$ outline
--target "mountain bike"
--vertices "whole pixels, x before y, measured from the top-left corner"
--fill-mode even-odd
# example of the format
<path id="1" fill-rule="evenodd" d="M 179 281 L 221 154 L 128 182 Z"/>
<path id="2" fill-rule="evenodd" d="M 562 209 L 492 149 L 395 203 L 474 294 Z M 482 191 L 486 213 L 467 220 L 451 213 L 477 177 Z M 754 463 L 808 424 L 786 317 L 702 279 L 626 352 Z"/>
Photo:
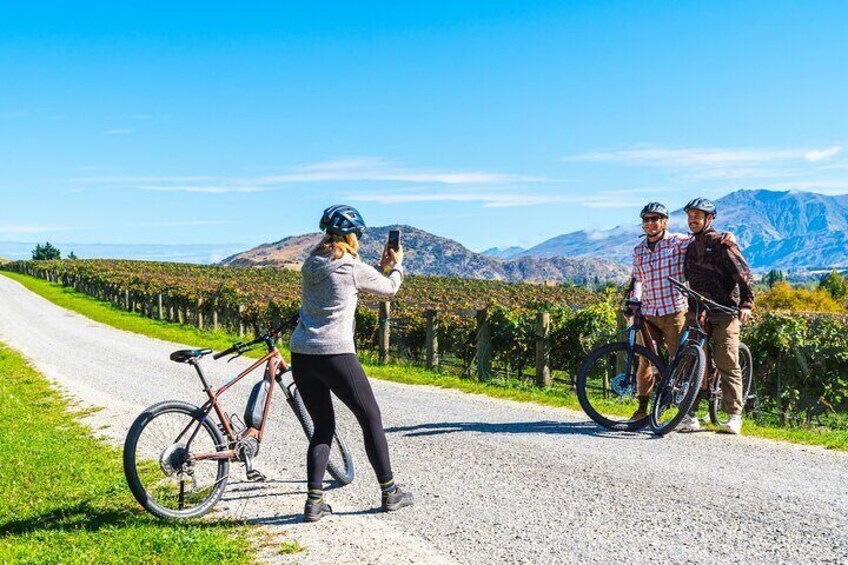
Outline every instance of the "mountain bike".
<path id="1" fill-rule="evenodd" d="M 714 362 L 710 336 L 708 318 L 716 312 L 738 317 L 739 312 L 737 308 L 721 305 L 692 290 L 676 279 L 669 277 L 669 281 L 694 304 L 694 315 L 689 316 L 689 322 L 681 337 L 680 346 L 655 392 L 649 415 L 650 428 L 656 435 L 665 435 L 674 429 L 693 408 L 700 394 L 707 397 L 709 418 L 716 425 L 727 423 L 729 416 L 724 411 L 722 399 L 721 378 Z M 742 369 L 743 409 L 752 405 L 756 399 L 752 384 L 753 363 L 750 350 L 745 344 L 739 343 L 739 361 Z"/>
<path id="2" fill-rule="evenodd" d="M 631 416 L 639 406 L 636 396 L 637 373 L 641 362 L 647 363 L 655 383 L 665 371 L 666 363 L 658 352 L 653 332 L 660 336 L 660 330 L 643 316 L 640 301 L 626 300 L 626 304 L 632 314 L 632 321 L 628 328 L 626 341 L 611 343 L 594 348 L 580 367 L 576 383 L 576 391 L 581 407 L 590 418 L 601 426 L 617 431 L 636 431 L 648 425 L 648 417 L 633 420 Z M 642 345 L 637 342 L 637 335 L 641 338 Z"/>
<path id="3" fill-rule="evenodd" d="M 224 493 L 229 476 L 229 462 L 244 462 L 247 480 L 264 482 L 265 476 L 252 466 L 265 432 L 275 381 L 281 390 L 309 440 L 313 432 L 313 424 L 294 382 L 290 382 L 292 372 L 275 345 L 277 337 L 298 322 L 296 317 L 247 343 L 238 343 L 212 356 L 216 360 L 232 354 L 229 362 L 250 350 L 265 345 L 267 353 L 216 391 L 210 386 L 200 364 L 202 358 L 211 353 L 212 349 L 178 350 L 169 355 L 172 361 L 189 364 L 196 370 L 208 399 L 201 407 L 177 400 L 161 402 L 150 407 L 140 414 L 131 426 L 125 441 L 123 456 L 124 471 L 129 487 L 137 501 L 149 512 L 163 519 L 178 519 L 199 517 L 210 511 Z M 219 402 L 221 396 L 236 383 L 264 365 L 264 376 L 252 389 L 242 423 L 237 415 L 225 413 Z M 355 472 L 353 460 L 341 435 L 335 431 L 328 468 L 329 474 L 343 485 L 353 481 Z"/>

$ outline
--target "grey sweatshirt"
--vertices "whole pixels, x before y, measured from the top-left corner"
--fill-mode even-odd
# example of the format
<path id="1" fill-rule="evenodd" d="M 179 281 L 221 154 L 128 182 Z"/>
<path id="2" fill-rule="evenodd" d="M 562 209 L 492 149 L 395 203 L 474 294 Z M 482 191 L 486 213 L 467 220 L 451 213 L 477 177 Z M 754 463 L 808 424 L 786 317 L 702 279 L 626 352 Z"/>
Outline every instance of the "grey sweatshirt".
<path id="1" fill-rule="evenodd" d="M 402 266 L 395 266 L 386 278 L 377 269 L 346 253 L 341 259 L 312 255 L 305 261 L 302 268 L 302 303 L 299 322 L 290 340 L 290 350 L 294 353 L 321 355 L 355 353 L 354 335 L 355 313 L 359 292 L 364 291 L 383 297 L 392 297 L 397 293 L 403 278 Z"/>

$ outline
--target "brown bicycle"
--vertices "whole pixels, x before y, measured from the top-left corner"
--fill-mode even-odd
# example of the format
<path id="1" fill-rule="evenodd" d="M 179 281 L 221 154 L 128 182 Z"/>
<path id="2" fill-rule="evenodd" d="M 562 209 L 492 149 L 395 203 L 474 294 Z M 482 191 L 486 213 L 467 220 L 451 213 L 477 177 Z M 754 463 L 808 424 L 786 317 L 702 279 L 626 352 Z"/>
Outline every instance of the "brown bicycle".
<path id="1" fill-rule="evenodd" d="M 294 318 L 248 343 L 238 343 L 212 356 L 216 360 L 232 354 L 231 360 L 254 348 L 264 345 L 268 353 L 216 391 L 210 386 L 199 362 L 211 349 L 180 350 L 169 355 L 172 361 L 192 365 L 198 373 L 208 399 L 201 407 L 182 401 L 165 401 L 149 407 L 132 424 L 125 441 L 123 459 L 125 476 L 135 499 L 149 512 L 163 519 L 179 519 L 200 517 L 210 511 L 224 493 L 228 481 L 230 461 L 244 463 L 248 480 L 264 482 L 265 476 L 253 467 L 266 427 L 275 382 L 279 386 L 309 440 L 313 432 L 313 424 L 295 384 L 291 380 L 291 371 L 274 343 L 279 336 L 298 321 Z M 220 397 L 237 382 L 264 365 L 264 377 L 252 389 L 242 422 L 236 414 L 227 414 L 219 404 Z M 342 484 L 351 483 L 355 472 L 353 461 L 346 444 L 336 430 L 327 472 Z"/>

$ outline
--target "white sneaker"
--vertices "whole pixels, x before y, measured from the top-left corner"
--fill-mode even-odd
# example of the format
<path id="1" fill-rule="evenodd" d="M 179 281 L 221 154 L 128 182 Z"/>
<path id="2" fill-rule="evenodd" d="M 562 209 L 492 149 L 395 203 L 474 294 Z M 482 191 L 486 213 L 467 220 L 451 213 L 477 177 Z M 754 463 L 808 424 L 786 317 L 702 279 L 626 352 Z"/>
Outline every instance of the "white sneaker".
<path id="1" fill-rule="evenodd" d="M 692 432 L 699 431 L 701 428 L 699 419 L 695 416 L 690 415 L 686 415 L 681 421 L 678 426 L 677 431 L 684 432 Z"/>
<path id="2" fill-rule="evenodd" d="M 725 433 L 736 435 L 740 435 L 743 421 L 741 415 L 734 415 L 729 417 L 729 419 L 727 423 L 721 426 L 720 430 Z"/>

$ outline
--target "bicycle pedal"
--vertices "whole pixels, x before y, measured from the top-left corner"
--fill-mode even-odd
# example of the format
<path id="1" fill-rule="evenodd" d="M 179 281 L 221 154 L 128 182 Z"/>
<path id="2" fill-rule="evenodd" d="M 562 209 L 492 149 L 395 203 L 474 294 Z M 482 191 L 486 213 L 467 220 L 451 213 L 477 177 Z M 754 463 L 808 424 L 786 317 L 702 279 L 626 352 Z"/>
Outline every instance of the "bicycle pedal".
<path id="1" fill-rule="evenodd" d="M 246 474 L 248 480 L 256 482 L 263 482 L 267 480 L 267 477 L 261 472 L 255 469 L 249 469 Z"/>

